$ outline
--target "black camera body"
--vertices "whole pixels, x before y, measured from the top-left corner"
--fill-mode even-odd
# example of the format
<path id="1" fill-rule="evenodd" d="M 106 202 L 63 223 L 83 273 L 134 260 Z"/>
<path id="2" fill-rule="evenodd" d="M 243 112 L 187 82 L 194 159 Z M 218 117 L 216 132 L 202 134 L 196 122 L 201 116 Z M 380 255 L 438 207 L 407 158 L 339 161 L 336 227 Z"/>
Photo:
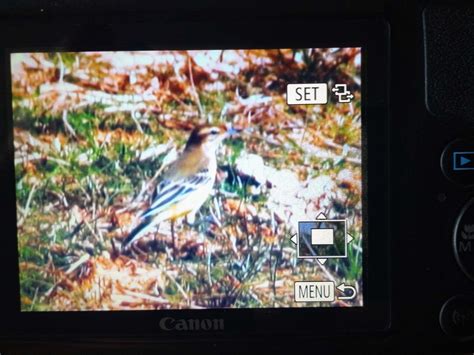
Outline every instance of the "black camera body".
<path id="1" fill-rule="evenodd" d="M 466 4 L 394 3 L 343 6 L 301 4 L 301 8 L 284 14 L 267 7 L 193 8 L 184 4 L 130 14 L 120 5 L 113 14 L 104 15 L 105 9 L 32 8 L 28 16 L 5 17 L 0 31 L 12 35 L 1 38 L 1 91 L 0 151 L 3 228 L 0 255 L 3 290 L 0 294 L 0 351 L 22 347 L 70 343 L 83 350 L 100 343 L 112 348 L 134 346 L 180 352 L 202 350 L 223 352 L 256 350 L 281 352 L 317 349 L 328 352 L 351 350 L 407 350 L 407 343 L 414 349 L 472 350 L 474 331 L 474 203 L 474 142 L 470 114 L 472 91 L 472 10 Z M 161 239 L 128 247 L 119 209 L 133 203 L 123 197 L 140 195 L 139 183 L 153 179 L 140 158 L 124 158 L 126 149 L 143 151 L 150 138 L 163 145 L 162 131 L 171 135 L 184 157 L 194 135 L 211 134 L 207 126 L 196 131 L 204 119 L 216 126 L 218 112 L 222 122 L 238 126 L 242 147 L 234 160 L 217 159 L 217 178 L 211 198 L 221 202 L 199 208 L 197 224 L 172 224 Z M 304 147 L 305 140 L 284 147 L 316 160 L 298 160 L 306 170 L 300 180 L 308 184 L 322 174 L 333 179 L 334 197 L 344 191 L 344 205 L 315 209 L 310 220 L 297 220 L 296 230 L 277 219 L 272 238 L 260 230 L 228 250 L 201 248 L 181 239 L 199 235 L 201 245 L 227 246 L 246 223 L 267 226 L 263 219 L 228 212 L 231 200 L 275 212 L 280 205 L 272 193 L 280 185 L 270 177 L 257 187 L 266 200 L 232 191 L 232 176 L 258 182 L 261 171 L 300 170 L 272 141 L 258 151 L 256 141 L 268 135 L 285 144 L 289 135 L 304 129 L 291 124 L 302 118 L 309 128 L 318 126 L 311 144 L 326 149 L 323 158 Z M 78 159 L 92 145 L 88 132 L 120 132 L 118 166 L 126 161 L 130 168 L 121 170 L 130 190 L 105 190 L 113 196 L 93 195 L 87 175 L 104 177 L 117 173 L 102 161 L 116 148 L 101 141 L 89 163 Z M 143 94 L 155 95 L 142 108 L 126 112 L 124 127 L 108 100 Z M 103 292 L 87 285 L 89 275 L 108 265 L 100 290 L 114 271 L 118 276 L 111 287 L 123 299 L 113 307 Z M 125 277 L 136 280 L 146 274 L 158 279 L 156 288 L 124 289 Z M 164 186 L 142 215 L 156 215 L 173 190 Z M 237 292 L 229 299 L 205 303 L 200 295 L 220 296 L 230 277 Z M 244 153 L 264 156 L 264 164 L 245 170 L 238 163 Z M 125 74 L 119 70 L 130 52 L 145 56 Z M 76 301 L 78 287 L 102 295 L 93 302 Z M 199 113 L 174 122 L 175 112 L 185 108 Z M 242 261 L 259 266 L 260 271 L 242 275 Z M 103 101 L 80 106 L 88 95 L 102 95 Z M 139 149 L 127 143 L 124 132 L 140 139 Z M 174 74 L 164 70 L 168 56 L 174 57 Z M 78 117 L 101 121 L 83 129 Z M 186 81 L 186 88 L 177 90 L 170 78 Z M 222 83 L 229 89 L 208 89 L 207 83 Z M 166 220 L 150 225 L 150 219 L 138 220 L 159 230 Z M 145 170 L 138 180 L 133 180 L 132 168 Z M 103 207 L 110 203 L 98 218 L 91 206 Z M 356 177 L 350 183 L 340 177 L 341 171 Z M 106 232 L 95 221 L 112 221 Z M 235 144 L 224 143 L 224 152 L 234 152 Z M 57 188 L 43 183 L 48 179 L 57 179 Z M 86 201 L 89 194 L 99 201 L 95 206 Z M 285 209 L 296 213 L 298 207 L 287 203 Z M 59 233 L 61 220 L 71 224 Z M 132 263 L 135 271 L 121 275 Z M 187 279 L 194 274 L 198 287 Z M 101 166 L 98 172 L 84 166 Z M 267 256 L 261 244 L 269 243 Z M 73 184 L 75 171 L 82 176 Z M 258 103 L 242 109 L 252 99 Z M 119 173 L 110 181 L 122 181 Z M 65 104 L 55 111 L 63 96 Z M 301 224 L 311 226 L 306 234 Z M 342 252 L 336 238 L 342 238 Z"/>

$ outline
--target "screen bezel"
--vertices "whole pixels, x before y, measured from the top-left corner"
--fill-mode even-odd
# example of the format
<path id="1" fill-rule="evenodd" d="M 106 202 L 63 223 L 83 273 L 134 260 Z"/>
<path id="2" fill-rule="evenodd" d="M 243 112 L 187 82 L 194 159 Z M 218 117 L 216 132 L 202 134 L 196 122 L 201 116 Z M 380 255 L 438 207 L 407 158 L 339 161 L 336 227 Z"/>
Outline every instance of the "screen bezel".
<path id="1" fill-rule="evenodd" d="M 379 21 L 319 21 L 278 22 L 263 20 L 195 22 L 167 20 L 159 21 L 147 19 L 133 23 L 128 18 L 127 23 L 111 21 L 105 23 L 70 23 L 59 32 L 57 26 L 46 23 L 18 23 L 5 25 L 2 33 L 15 33 L 14 37 L 5 36 L 0 43 L 3 54 L 0 58 L 1 108 L 5 119 L 0 121 L 0 191 L 4 197 L 1 202 L 4 220 L 3 231 L 3 245 L 0 249 L 0 265 L 3 285 L 8 285 L 0 295 L 0 312 L 9 322 L 0 324 L 0 335 L 57 336 L 104 336 L 125 338 L 182 339 L 183 335 L 202 338 L 203 332 L 162 331 L 158 325 L 160 318 L 196 319 L 223 318 L 225 323 L 224 331 L 204 332 L 214 338 L 247 334 L 264 334 L 288 333 L 312 336 L 323 336 L 385 330 L 389 325 L 390 304 L 389 293 L 389 235 L 388 83 L 388 29 L 386 23 Z M 13 158 L 13 124 L 11 114 L 10 53 L 53 50 L 70 51 L 105 50 L 210 49 L 239 48 L 304 48 L 309 47 L 362 47 L 362 99 L 364 190 L 363 202 L 364 256 L 363 307 L 341 308 L 235 309 L 143 311 L 20 312 L 19 273 L 16 228 L 15 176 Z M 156 33 L 172 34 L 169 39 L 157 38 Z"/>

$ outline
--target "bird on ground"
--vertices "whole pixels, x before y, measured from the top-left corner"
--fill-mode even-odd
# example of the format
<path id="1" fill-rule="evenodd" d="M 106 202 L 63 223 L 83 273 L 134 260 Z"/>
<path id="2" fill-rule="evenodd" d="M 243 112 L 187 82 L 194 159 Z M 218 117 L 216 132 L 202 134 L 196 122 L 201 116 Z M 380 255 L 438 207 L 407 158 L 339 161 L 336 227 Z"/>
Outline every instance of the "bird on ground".
<path id="1" fill-rule="evenodd" d="M 194 223 L 195 215 L 211 194 L 216 177 L 217 169 L 217 150 L 223 140 L 236 132 L 233 128 L 227 129 L 224 125 L 216 126 L 205 124 L 196 127 L 191 133 L 183 151 L 177 159 L 166 170 L 157 186 L 155 195 L 149 207 L 139 217 L 140 223 L 133 229 L 122 243 L 122 250 L 128 248 L 140 239 L 152 232 L 158 224 L 168 219 L 171 223 L 171 229 L 173 248 L 175 250 L 174 222 L 181 217 L 185 217 L 189 223 Z"/>

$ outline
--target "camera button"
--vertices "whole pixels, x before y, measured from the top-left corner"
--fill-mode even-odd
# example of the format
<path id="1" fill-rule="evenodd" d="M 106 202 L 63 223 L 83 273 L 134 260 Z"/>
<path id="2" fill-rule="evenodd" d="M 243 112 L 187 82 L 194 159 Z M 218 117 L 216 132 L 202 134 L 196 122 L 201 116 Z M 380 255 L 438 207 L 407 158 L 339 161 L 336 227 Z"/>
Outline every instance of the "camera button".
<path id="1" fill-rule="evenodd" d="M 442 329 L 447 335 L 463 338 L 474 336 L 474 296 L 461 295 L 450 298 L 441 309 L 439 319 L 440 325 Z"/>
<path id="2" fill-rule="evenodd" d="M 445 176 L 451 181 L 458 184 L 466 186 L 470 186 L 474 185 L 474 138 L 472 139 L 458 139 L 450 143 L 444 150 L 441 156 L 441 169 Z"/>
<path id="3" fill-rule="evenodd" d="M 454 230 L 454 247 L 455 257 L 460 267 L 469 278 L 474 281 L 474 199 L 471 199 L 463 208 L 456 222 Z"/>

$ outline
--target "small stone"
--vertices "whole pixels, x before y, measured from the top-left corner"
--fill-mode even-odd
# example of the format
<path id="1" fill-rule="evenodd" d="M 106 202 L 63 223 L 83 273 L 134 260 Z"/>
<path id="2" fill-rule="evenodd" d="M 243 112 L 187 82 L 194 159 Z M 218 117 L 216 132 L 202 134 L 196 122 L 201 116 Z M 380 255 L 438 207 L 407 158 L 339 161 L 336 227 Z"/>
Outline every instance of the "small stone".
<path id="1" fill-rule="evenodd" d="M 252 177 L 260 184 L 266 183 L 266 169 L 263 158 L 261 156 L 254 154 L 242 154 L 236 161 L 236 169 L 238 173 L 244 175 Z"/>

